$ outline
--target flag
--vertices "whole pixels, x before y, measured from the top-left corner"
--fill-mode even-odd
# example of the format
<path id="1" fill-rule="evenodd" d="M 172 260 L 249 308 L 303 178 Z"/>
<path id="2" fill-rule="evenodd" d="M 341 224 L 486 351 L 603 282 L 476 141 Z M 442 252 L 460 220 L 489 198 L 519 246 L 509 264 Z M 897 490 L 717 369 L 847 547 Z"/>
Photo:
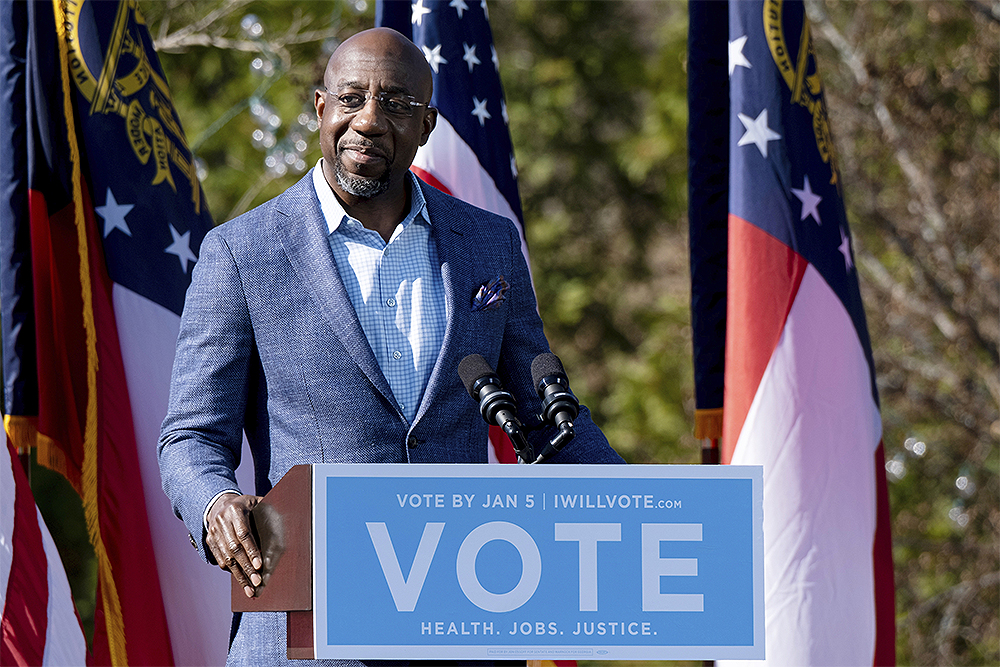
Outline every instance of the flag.
<path id="1" fill-rule="evenodd" d="M 2 326 L 5 429 L 16 446 L 37 446 L 38 461 L 64 474 L 80 494 L 98 566 L 97 606 L 91 664 L 205 665 L 224 662 L 230 621 L 228 576 L 201 562 L 161 490 L 155 448 L 167 401 L 174 348 L 184 296 L 201 239 L 212 225 L 185 139 L 145 23 L 135 1 L 56 0 L 52 2 L 0 2 L 3 45 L 0 61 L 5 83 L 0 110 L 0 139 L 10 152 L 0 165 L 0 301 Z"/>
<path id="2" fill-rule="evenodd" d="M 728 3 L 728 128 L 720 121 L 717 132 L 729 134 L 728 265 L 722 458 L 725 463 L 764 465 L 765 645 L 768 663 L 778 665 L 894 665 L 894 604 L 887 501 L 878 397 L 872 355 L 823 91 L 802 2 L 757 0 Z M 699 70 L 703 63 L 690 61 L 690 68 Z"/>
<path id="3" fill-rule="evenodd" d="M 87 654 L 86 640 L 74 604 L 69 584 L 56 547 L 36 505 L 28 481 L 11 443 L 6 439 L 6 450 L 8 455 L 0 466 L 0 616 L 0 665 L 85 665 Z"/>
<path id="4" fill-rule="evenodd" d="M 413 41 L 423 52 L 432 71 L 434 92 L 430 102 L 439 112 L 437 124 L 426 145 L 419 149 L 411 169 L 422 180 L 455 197 L 514 221 L 520 231 L 523 251 L 527 262 L 523 215 L 518 192 L 516 164 L 509 132 L 507 110 L 499 74 L 499 59 L 493 44 L 486 1 L 417 0 L 413 2 L 382 0 L 376 6 L 376 26 L 395 29 Z M 490 426 L 491 460 L 510 463 L 517 461 L 512 446 L 499 428 Z"/>

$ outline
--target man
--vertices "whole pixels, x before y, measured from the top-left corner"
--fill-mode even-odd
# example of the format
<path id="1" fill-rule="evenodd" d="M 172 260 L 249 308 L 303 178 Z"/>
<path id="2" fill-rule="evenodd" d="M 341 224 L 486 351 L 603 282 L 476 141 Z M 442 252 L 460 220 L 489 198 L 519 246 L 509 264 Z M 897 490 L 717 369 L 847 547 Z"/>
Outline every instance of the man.
<path id="1" fill-rule="evenodd" d="M 532 359 L 548 350 L 516 229 L 511 222 L 447 196 L 421 183 L 407 169 L 435 126 L 437 111 L 428 105 L 432 91 L 431 71 L 417 47 L 394 30 L 374 29 L 350 37 L 332 55 L 315 99 L 323 158 L 311 173 L 278 197 L 209 233 L 203 242 L 182 317 L 167 417 L 160 432 L 159 459 L 164 490 L 190 531 L 192 543 L 205 559 L 231 571 L 249 597 L 260 583 L 260 554 L 248 528 L 247 513 L 294 464 L 327 462 L 487 462 L 487 427 L 455 371 L 463 357 L 478 352 L 493 366 L 524 412 L 540 409 L 529 374 Z M 269 665 L 286 663 L 285 614 L 251 613 L 236 617 L 228 664 Z M 575 423 L 577 436 L 552 462 L 621 463 L 583 407 Z M 242 495 L 235 481 L 244 430 L 253 454 L 257 495 Z M 538 452 L 555 432 L 545 428 L 531 434 Z M 484 286 L 496 296 L 485 302 L 474 299 Z"/>

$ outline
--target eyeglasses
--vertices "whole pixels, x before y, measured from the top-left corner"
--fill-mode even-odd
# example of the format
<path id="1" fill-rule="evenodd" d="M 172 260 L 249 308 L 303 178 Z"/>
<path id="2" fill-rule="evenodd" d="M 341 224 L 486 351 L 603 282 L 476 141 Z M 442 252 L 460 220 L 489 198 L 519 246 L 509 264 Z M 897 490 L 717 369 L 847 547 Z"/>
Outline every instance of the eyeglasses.
<path id="1" fill-rule="evenodd" d="M 381 92 L 376 95 L 366 90 L 337 93 L 328 89 L 327 93 L 333 96 L 342 112 L 346 114 L 356 113 L 362 109 L 372 97 L 376 99 L 381 110 L 389 116 L 400 118 L 408 118 L 413 116 L 417 108 L 427 108 L 430 104 L 418 102 L 413 96 L 397 93 Z"/>

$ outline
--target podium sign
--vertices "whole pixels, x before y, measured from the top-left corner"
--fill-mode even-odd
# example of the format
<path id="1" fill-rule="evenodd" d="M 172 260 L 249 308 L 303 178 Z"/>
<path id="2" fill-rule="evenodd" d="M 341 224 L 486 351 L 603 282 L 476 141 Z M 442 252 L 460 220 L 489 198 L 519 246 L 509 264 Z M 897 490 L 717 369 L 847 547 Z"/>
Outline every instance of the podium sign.
<path id="1" fill-rule="evenodd" d="M 329 465 L 313 465 L 313 623 L 316 658 L 423 659 L 763 659 L 762 468 L 754 466 L 426 465 Z"/>

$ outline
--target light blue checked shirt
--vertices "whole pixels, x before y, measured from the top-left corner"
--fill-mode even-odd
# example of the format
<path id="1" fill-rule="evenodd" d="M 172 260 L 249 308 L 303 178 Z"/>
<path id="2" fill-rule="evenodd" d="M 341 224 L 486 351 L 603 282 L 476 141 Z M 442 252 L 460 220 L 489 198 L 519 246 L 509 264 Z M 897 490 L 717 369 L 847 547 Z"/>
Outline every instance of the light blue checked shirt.
<path id="1" fill-rule="evenodd" d="M 411 208 L 404 220 L 398 224 L 387 243 L 377 232 L 365 228 L 362 223 L 346 214 L 323 175 L 322 158 L 312 171 L 314 184 L 329 233 L 328 238 L 337 266 L 362 327 L 379 365 L 406 419 L 412 423 L 431 372 L 441 349 L 446 325 L 446 311 L 444 290 L 435 246 L 430 234 L 430 222 L 424 198 L 414 175 L 410 173 Z"/>

